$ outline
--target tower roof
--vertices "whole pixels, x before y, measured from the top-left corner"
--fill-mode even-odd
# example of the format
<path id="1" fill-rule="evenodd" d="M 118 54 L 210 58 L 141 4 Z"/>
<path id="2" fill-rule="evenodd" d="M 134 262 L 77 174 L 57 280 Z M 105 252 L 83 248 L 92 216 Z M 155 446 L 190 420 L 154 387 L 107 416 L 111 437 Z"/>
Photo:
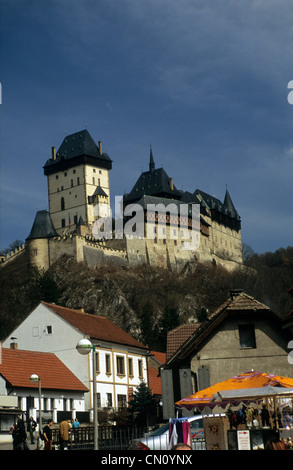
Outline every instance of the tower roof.
<path id="1" fill-rule="evenodd" d="M 48 159 L 44 166 L 44 170 L 45 174 L 49 174 L 60 169 L 64 169 L 71 166 L 76 165 L 84 161 L 91 163 L 98 164 L 109 169 L 112 167 L 112 161 L 107 153 L 103 153 L 101 143 L 100 141 L 98 147 L 87 130 L 86 129 L 66 136 L 63 141 L 57 152 L 52 155 L 52 158 Z"/>
<path id="2" fill-rule="evenodd" d="M 37 212 L 31 231 L 27 239 L 48 238 L 56 236 L 58 236 L 58 234 L 55 229 L 52 220 L 48 211 L 46 210 L 42 210 Z"/>
<path id="3" fill-rule="evenodd" d="M 150 149 L 150 153 L 149 170 L 142 173 L 135 184 L 130 193 L 124 196 L 124 201 L 129 202 L 136 201 L 141 198 L 145 195 L 153 196 L 170 198 L 175 199 L 180 199 L 182 193 L 175 187 L 173 183 L 173 179 L 169 177 L 163 168 L 156 169 L 155 166 L 152 149 Z"/>
<path id="4" fill-rule="evenodd" d="M 235 208 L 230 195 L 227 188 L 224 201 L 224 205 L 228 210 L 232 217 L 237 218 L 238 216 L 238 214 Z"/>

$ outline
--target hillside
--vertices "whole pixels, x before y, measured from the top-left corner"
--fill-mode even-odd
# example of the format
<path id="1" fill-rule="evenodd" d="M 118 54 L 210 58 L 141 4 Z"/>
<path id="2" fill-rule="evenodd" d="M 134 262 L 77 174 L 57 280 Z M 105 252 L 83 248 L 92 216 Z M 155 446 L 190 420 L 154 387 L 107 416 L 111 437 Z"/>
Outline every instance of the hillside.
<path id="1" fill-rule="evenodd" d="M 72 308 L 83 308 L 86 312 L 106 316 L 129 333 L 153 349 L 164 351 L 167 331 L 181 323 L 203 320 L 208 312 L 212 312 L 228 298 L 231 288 L 241 288 L 247 293 L 268 305 L 274 312 L 283 317 L 293 308 L 293 300 L 288 294 L 288 290 L 293 284 L 293 248 L 292 247 L 263 255 L 252 254 L 246 262 L 250 269 L 243 269 L 230 273 L 220 267 L 208 265 L 196 265 L 188 266 L 180 274 L 162 269 L 145 266 L 134 268 L 107 266 L 92 269 L 65 256 L 56 263 L 45 273 L 35 272 L 27 273 L 23 259 L 0 270 L 1 303 L 0 310 L 0 339 L 5 338 L 22 319 L 42 300 L 53 302 Z"/>

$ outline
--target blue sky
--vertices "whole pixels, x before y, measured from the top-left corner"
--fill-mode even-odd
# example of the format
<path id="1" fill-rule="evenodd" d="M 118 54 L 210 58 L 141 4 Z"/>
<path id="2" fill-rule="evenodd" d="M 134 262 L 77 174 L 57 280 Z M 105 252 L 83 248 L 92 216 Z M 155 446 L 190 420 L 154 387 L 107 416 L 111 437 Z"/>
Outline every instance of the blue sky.
<path id="1" fill-rule="evenodd" d="M 150 142 L 157 168 L 163 166 L 177 188 L 192 192 L 198 188 L 223 200 L 227 186 L 233 201 L 242 219 L 242 240 L 259 253 L 293 245 L 293 187 L 293 106 L 288 103 L 288 82 L 293 79 L 293 6 L 290 0 L 1 0 L 1 59 L 0 79 L 2 86 L 1 123 L 0 136 L 1 142 L 0 247 L 5 248 L 15 239 L 24 240 L 29 234 L 37 210 L 48 208 L 46 179 L 42 167 L 51 155 L 51 146 L 60 147 L 65 135 L 87 128 L 96 142 L 103 140 L 103 150 L 114 160 L 111 175 L 111 197 L 130 191 L 141 172 L 148 169 Z"/>

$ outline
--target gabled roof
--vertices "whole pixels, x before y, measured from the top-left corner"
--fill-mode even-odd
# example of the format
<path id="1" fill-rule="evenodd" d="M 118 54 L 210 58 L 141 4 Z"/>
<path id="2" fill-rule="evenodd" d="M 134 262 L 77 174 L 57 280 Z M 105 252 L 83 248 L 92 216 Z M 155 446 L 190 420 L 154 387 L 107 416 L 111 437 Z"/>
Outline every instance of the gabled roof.
<path id="1" fill-rule="evenodd" d="M 220 323 L 223 322 L 226 317 L 234 313 L 265 313 L 271 315 L 276 321 L 280 322 L 280 318 L 270 310 L 270 308 L 242 291 L 236 290 L 230 294 L 232 294 L 230 298 L 210 315 L 207 320 L 200 324 L 196 324 L 193 333 L 190 333 L 186 340 L 180 343 L 180 336 L 181 332 L 180 328 L 172 330 L 174 334 L 167 337 L 177 346 L 177 350 L 170 356 L 168 354 L 166 364 L 170 364 L 178 359 L 182 359 L 192 352 L 192 350 L 196 349 L 206 337 L 211 334 Z M 167 350 L 171 347 L 167 345 Z M 186 336 L 188 335 L 188 331 L 187 329 Z"/>
<path id="2" fill-rule="evenodd" d="M 177 190 L 175 186 L 172 187 L 171 178 L 167 174 L 163 168 L 159 168 L 152 171 L 147 171 L 142 173 L 135 184 L 130 193 L 125 196 L 124 201 L 129 202 L 135 201 L 141 198 L 145 195 L 164 197 L 168 197 L 170 198 L 177 199 L 181 196 L 181 192 Z"/>
<path id="3" fill-rule="evenodd" d="M 38 384 L 30 381 L 30 376 L 35 373 L 40 377 L 42 389 L 53 390 L 65 390 L 80 391 L 84 392 L 88 391 L 87 387 L 73 374 L 55 354 L 49 353 L 21 350 L 16 349 L 2 348 L 1 352 L 0 373 L 11 387 L 16 388 L 38 388 Z"/>
<path id="4" fill-rule="evenodd" d="M 180 346 L 185 343 L 190 336 L 200 327 L 200 323 L 191 323 L 185 324 L 180 325 L 167 333 L 167 347 L 166 360 L 170 359 Z"/>
<path id="5" fill-rule="evenodd" d="M 196 195 L 200 195 L 202 199 L 209 208 L 226 215 L 230 217 L 239 221 L 240 221 L 240 217 L 235 208 L 228 190 L 226 190 L 225 198 L 223 203 L 217 198 L 208 194 L 203 191 L 199 189 L 198 189 L 193 193 Z"/>
<path id="6" fill-rule="evenodd" d="M 163 168 L 156 169 L 153 157 L 152 148 L 150 154 L 149 170 L 142 173 L 135 184 L 130 193 L 124 196 L 124 201 L 128 203 L 139 200 L 146 195 L 152 196 L 165 197 L 175 199 L 179 199 L 182 193 L 176 189 L 171 178 L 167 174 Z"/>
<path id="7" fill-rule="evenodd" d="M 45 302 L 40 302 L 45 306 L 55 313 L 81 332 L 94 340 L 100 340 L 139 348 L 148 349 L 148 348 L 134 338 L 129 334 L 106 318 L 101 316 L 85 313 L 79 310 L 70 309 L 68 308 Z"/>
<path id="8" fill-rule="evenodd" d="M 37 212 L 31 231 L 27 239 L 46 238 L 48 238 L 58 236 L 58 234 L 56 231 L 49 213 L 47 210 L 41 210 Z"/>

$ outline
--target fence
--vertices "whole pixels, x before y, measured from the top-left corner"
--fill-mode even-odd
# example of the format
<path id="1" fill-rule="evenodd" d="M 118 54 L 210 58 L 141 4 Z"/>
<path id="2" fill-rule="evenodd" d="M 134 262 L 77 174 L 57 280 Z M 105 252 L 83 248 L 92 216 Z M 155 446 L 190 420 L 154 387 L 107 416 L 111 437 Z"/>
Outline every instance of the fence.
<path id="1" fill-rule="evenodd" d="M 127 427 L 119 428 L 112 426 L 99 426 L 98 433 L 98 438 L 99 450 L 135 450 L 139 439 L 145 435 L 146 429 L 139 429 L 132 427 Z M 70 434 L 68 445 L 68 449 L 73 450 L 93 450 L 94 446 L 94 431 L 93 426 L 82 426 L 77 430 L 73 430 Z M 53 448 L 58 449 L 60 445 L 59 436 L 59 429 L 52 429 Z"/>

